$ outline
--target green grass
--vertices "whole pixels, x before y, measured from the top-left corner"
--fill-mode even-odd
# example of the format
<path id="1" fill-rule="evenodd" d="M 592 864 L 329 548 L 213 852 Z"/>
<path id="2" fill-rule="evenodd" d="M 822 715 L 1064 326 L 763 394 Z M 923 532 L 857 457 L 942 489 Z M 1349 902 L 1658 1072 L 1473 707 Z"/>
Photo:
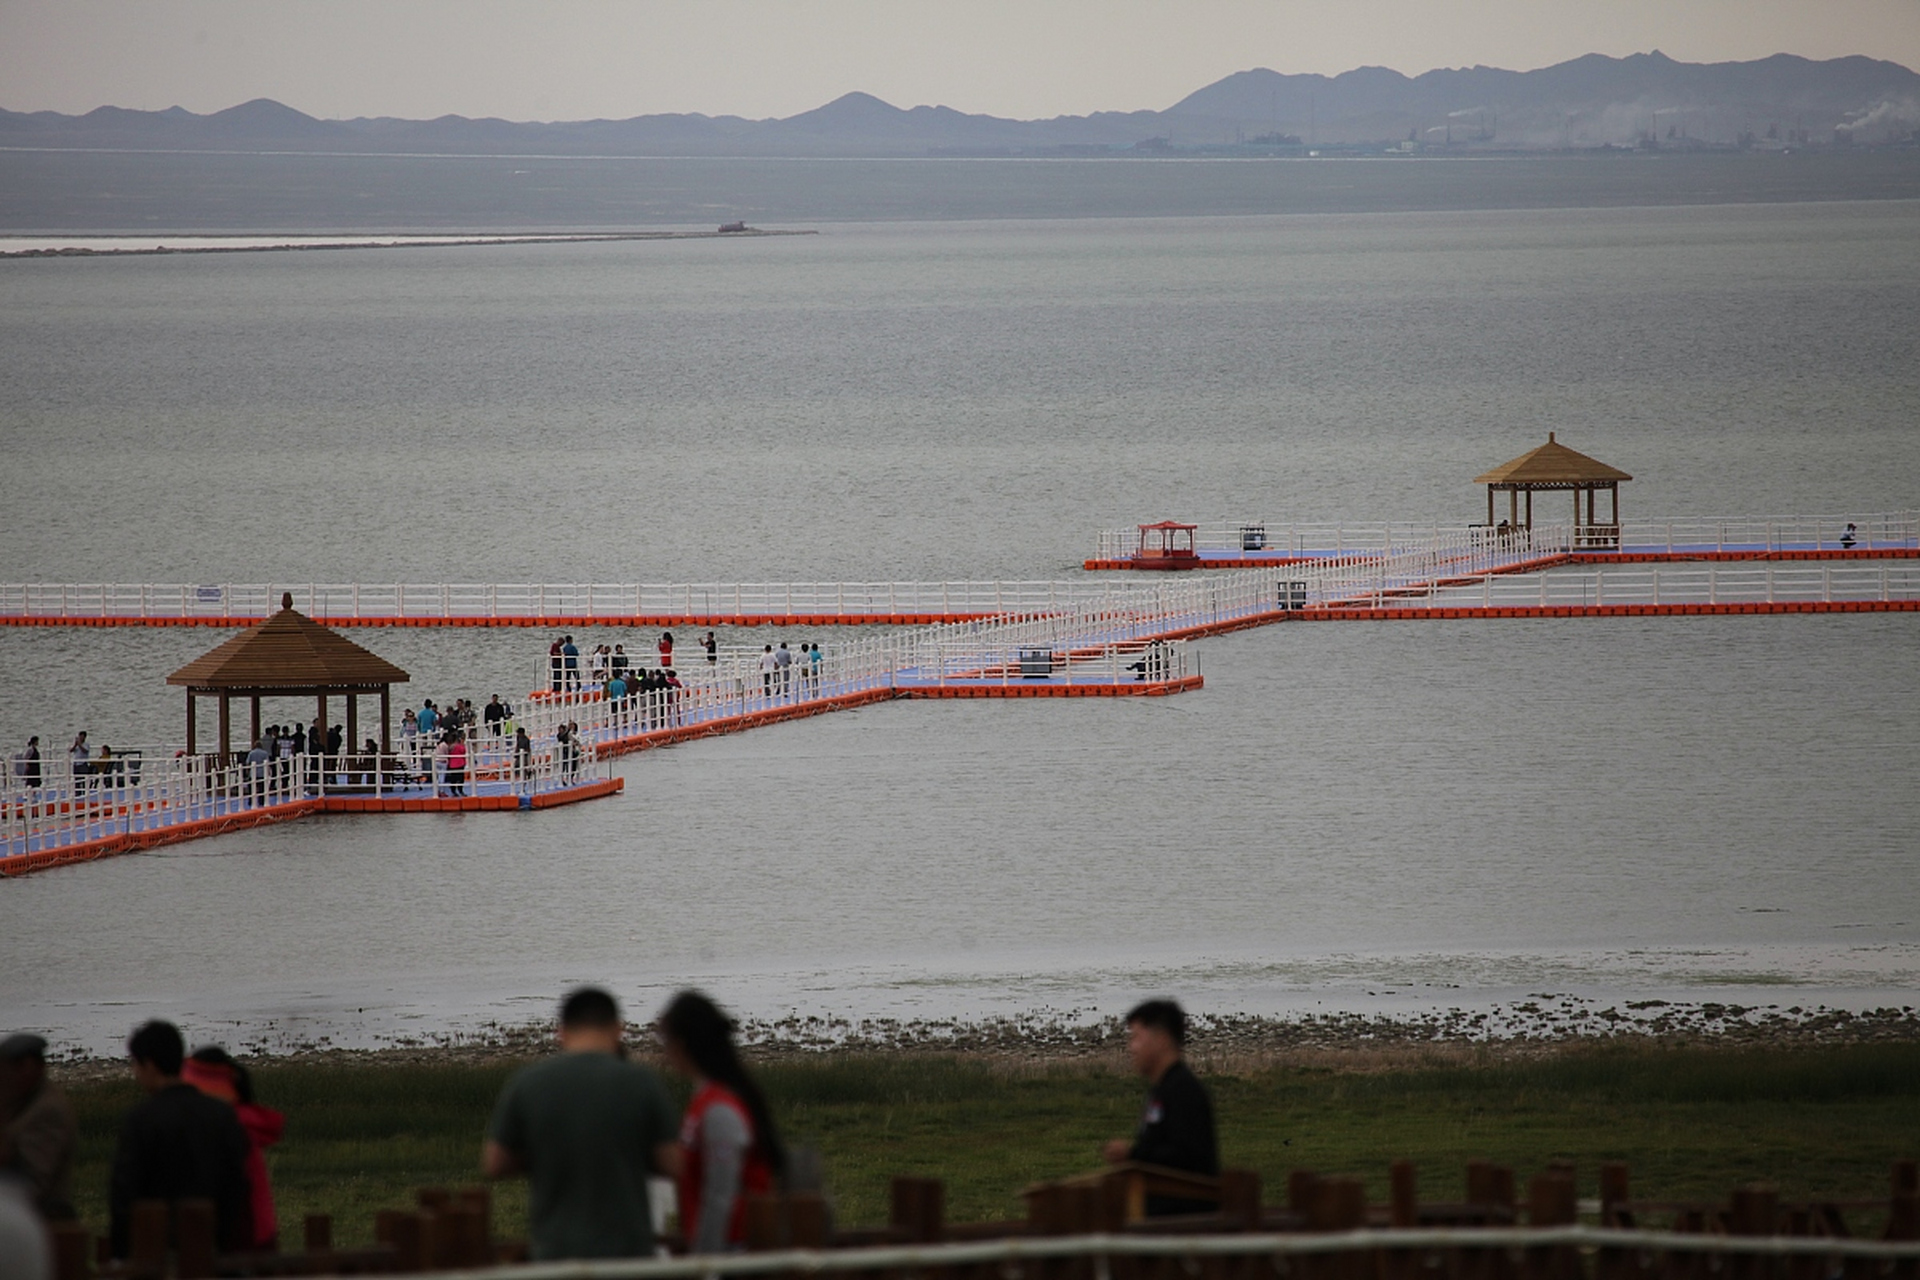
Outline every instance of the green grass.
<path id="1" fill-rule="evenodd" d="M 1793 1050 L 1602 1048 L 1472 1066 L 1413 1066 L 1366 1072 L 1274 1067 L 1239 1075 L 1211 1075 L 1225 1163 L 1259 1170 L 1274 1201 L 1293 1168 L 1360 1176 L 1374 1199 L 1384 1199 L 1389 1162 L 1406 1157 L 1419 1164 L 1424 1198 L 1460 1198 L 1467 1161 L 1482 1158 L 1513 1166 L 1521 1183 L 1556 1157 L 1576 1162 L 1581 1195 L 1594 1196 L 1601 1161 L 1628 1160 L 1637 1197 L 1719 1199 L 1746 1181 L 1775 1182 L 1785 1195 L 1884 1196 L 1891 1161 L 1920 1154 L 1920 1044 L 1901 1043 Z M 1101 1140 L 1130 1131 L 1140 1104 L 1139 1082 L 1109 1072 L 1069 1066 L 1016 1072 L 969 1060 L 871 1055 L 769 1065 L 760 1074 L 789 1140 L 822 1151 L 839 1221 L 866 1224 L 885 1220 L 888 1177 L 900 1173 L 943 1177 L 953 1221 L 1020 1216 L 1023 1185 L 1093 1168 Z M 474 1182 L 481 1135 L 507 1066 L 324 1066 L 267 1062 L 254 1070 L 259 1097 L 288 1114 L 287 1137 L 270 1157 L 285 1239 L 297 1243 L 304 1213 L 331 1211 L 342 1244 L 368 1240 L 375 1209 L 408 1205 L 415 1187 Z M 89 1226 L 104 1230 L 106 1175 L 118 1118 L 136 1100 L 130 1081 L 73 1087 L 83 1137 L 75 1193 Z M 524 1232 L 524 1188 L 510 1182 L 497 1189 L 497 1222 L 503 1236 Z"/>

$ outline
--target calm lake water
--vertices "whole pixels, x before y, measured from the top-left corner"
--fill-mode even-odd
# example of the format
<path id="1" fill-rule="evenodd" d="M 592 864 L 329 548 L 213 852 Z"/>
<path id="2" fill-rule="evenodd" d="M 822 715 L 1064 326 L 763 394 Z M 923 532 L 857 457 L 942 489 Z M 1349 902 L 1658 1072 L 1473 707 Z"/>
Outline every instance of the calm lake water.
<path id="1" fill-rule="evenodd" d="M 6 579 L 158 581 L 636 581 L 1071 576 L 1097 529 L 1165 516 L 1470 522 L 1485 510 L 1471 477 L 1557 433 L 1628 472 L 1627 515 L 1839 513 L 1912 507 L 1920 494 L 1920 205 L 1877 202 L 1342 215 L 836 224 L 805 238 L 0 263 L 0 490 Z M 0 1019 L 101 1051 L 149 1012 L 240 1043 L 366 1042 L 544 1017 L 564 983 L 603 979 L 644 1008 L 691 980 L 748 1013 L 910 1017 L 1121 1010 L 1141 993 L 1175 992 L 1203 1011 L 1423 1010 L 1556 992 L 1788 1005 L 1910 1003 L 1920 976 L 1920 634 L 1911 615 L 1279 626 L 1203 644 L 1204 691 L 1157 701 L 890 704 L 625 759 L 626 796 L 549 814 L 331 818 L 0 883 Z M 163 674 L 216 641 L 212 633 L 0 631 L 0 739 L 170 741 L 182 714 Z M 357 633 L 415 675 L 412 697 L 525 692 L 545 639 L 528 632 Z"/>

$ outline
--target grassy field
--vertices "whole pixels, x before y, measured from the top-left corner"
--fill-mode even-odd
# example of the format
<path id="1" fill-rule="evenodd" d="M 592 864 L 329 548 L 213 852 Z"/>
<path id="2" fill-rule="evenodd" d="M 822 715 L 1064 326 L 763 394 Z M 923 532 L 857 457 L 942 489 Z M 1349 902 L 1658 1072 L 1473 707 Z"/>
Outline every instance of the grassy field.
<path id="1" fill-rule="evenodd" d="M 1891 1161 L 1920 1154 L 1920 1044 L 1901 1043 L 1813 1049 L 1591 1048 L 1446 1065 L 1414 1061 L 1363 1070 L 1270 1066 L 1203 1075 L 1214 1093 L 1225 1164 L 1259 1170 L 1274 1202 L 1293 1168 L 1360 1176 L 1375 1199 L 1385 1199 L 1388 1163 L 1401 1157 L 1418 1162 L 1423 1198 L 1460 1198 L 1466 1161 L 1482 1158 L 1513 1166 L 1521 1184 L 1556 1157 L 1576 1162 L 1581 1196 L 1595 1196 L 1601 1161 L 1628 1160 L 1637 1197 L 1723 1199 L 1734 1186 L 1755 1180 L 1776 1183 L 1784 1195 L 1883 1196 Z M 888 1176 L 903 1173 L 945 1178 L 951 1220 L 1020 1217 L 1023 1185 L 1094 1168 L 1100 1141 L 1130 1132 L 1140 1104 L 1141 1084 L 1102 1065 L 1012 1066 L 907 1053 L 768 1064 L 760 1073 L 789 1140 L 821 1151 L 838 1220 L 858 1225 L 885 1220 Z M 410 1205 L 415 1187 L 474 1182 L 481 1134 L 508 1065 L 319 1065 L 266 1061 L 254 1066 L 258 1096 L 288 1114 L 287 1138 L 270 1156 L 285 1239 L 297 1243 L 303 1213 L 331 1211 L 342 1244 L 368 1240 L 375 1209 Z M 70 1087 L 83 1130 L 75 1197 L 90 1228 L 104 1231 L 107 1172 L 119 1118 L 136 1099 L 129 1080 Z M 498 1230 L 509 1237 L 524 1231 L 524 1189 L 507 1183 L 496 1194 Z"/>

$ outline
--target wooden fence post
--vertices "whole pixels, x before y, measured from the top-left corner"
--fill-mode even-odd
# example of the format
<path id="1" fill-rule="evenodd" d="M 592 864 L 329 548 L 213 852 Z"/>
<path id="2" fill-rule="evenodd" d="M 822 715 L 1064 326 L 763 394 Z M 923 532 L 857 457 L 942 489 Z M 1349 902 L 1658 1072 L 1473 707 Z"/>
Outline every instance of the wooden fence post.
<path id="1" fill-rule="evenodd" d="M 51 1224 L 50 1233 L 52 1243 L 55 1280 L 86 1280 L 89 1275 L 88 1256 L 88 1235 L 84 1226 L 76 1221 L 64 1221 Z"/>
<path id="2" fill-rule="evenodd" d="M 170 1221 L 170 1206 L 166 1201 L 144 1200 L 135 1203 L 131 1212 L 127 1269 L 130 1275 L 156 1277 L 165 1271 Z"/>
<path id="3" fill-rule="evenodd" d="M 914 1243 L 930 1243 L 939 1241 L 944 1234 L 944 1184 L 940 1179 L 898 1176 L 892 1179 L 890 1189 L 891 1202 L 889 1224 L 904 1234 L 907 1241 Z"/>
<path id="4" fill-rule="evenodd" d="M 1390 1201 L 1389 1224 L 1396 1228 L 1412 1228 L 1417 1225 L 1418 1217 L 1417 1194 L 1417 1172 L 1414 1163 L 1405 1159 L 1394 1162 L 1390 1167 Z"/>
<path id="5" fill-rule="evenodd" d="M 788 1216 L 792 1248 L 821 1249 L 828 1246 L 830 1233 L 829 1220 L 825 1199 L 817 1193 L 793 1193 L 787 1197 Z"/>
<path id="6" fill-rule="evenodd" d="M 483 1185 L 460 1188 L 457 1196 L 458 1201 L 477 1215 L 481 1231 L 481 1238 L 490 1243 L 492 1236 L 491 1209 L 491 1189 Z"/>
<path id="7" fill-rule="evenodd" d="M 375 1235 L 378 1242 L 391 1248 L 394 1253 L 394 1270 L 405 1273 L 419 1272 L 426 1269 L 422 1223 L 420 1215 L 402 1210 L 380 1210 L 376 1217 Z"/>
<path id="8" fill-rule="evenodd" d="M 1770 1185 L 1755 1184 L 1735 1189 L 1725 1225 L 1729 1235 L 1750 1237 L 1775 1235 L 1778 1219 L 1778 1197 L 1776 1189 Z M 1750 1255 L 1731 1255 L 1726 1259 L 1725 1274 L 1732 1280 L 1758 1280 L 1767 1273 L 1768 1260 Z"/>
<path id="9" fill-rule="evenodd" d="M 1631 1198 L 1629 1165 L 1625 1162 L 1612 1161 L 1601 1164 L 1600 1178 L 1601 1225 L 1631 1228 L 1635 1225 L 1633 1212 L 1627 1205 Z"/>
<path id="10" fill-rule="evenodd" d="M 203 1198 L 188 1198 L 174 1202 L 175 1264 L 177 1280 L 207 1280 L 214 1275 L 214 1259 L 217 1249 L 217 1218 L 213 1201 Z"/>
<path id="11" fill-rule="evenodd" d="M 1397 1229 L 1410 1229 L 1418 1226 L 1417 1171 L 1412 1161 L 1403 1159 L 1393 1162 L 1389 1171 L 1389 1187 L 1388 1226 Z M 1420 1274 L 1421 1260 L 1414 1251 L 1406 1249 L 1389 1249 L 1382 1252 L 1382 1280 L 1412 1280 Z"/>
<path id="12" fill-rule="evenodd" d="M 304 1220 L 304 1251 L 311 1255 L 332 1253 L 332 1220 L 329 1214 L 307 1214 Z"/>
<path id="13" fill-rule="evenodd" d="M 1311 1216 L 1316 1186 L 1319 1180 L 1317 1174 L 1307 1170 L 1293 1170 L 1288 1175 L 1287 1189 L 1289 1210 L 1306 1222 Z"/>
<path id="14" fill-rule="evenodd" d="M 1226 1169 L 1220 1174 L 1221 1212 L 1240 1231 L 1260 1231 L 1263 1225 L 1262 1184 L 1257 1172 L 1240 1169 Z M 1115 1230 L 1116 1224 L 1104 1224 L 1104 1229 Z"/>
<path id="15" fill-rule="evenodd" d="M 1528 1224 L 1534 1227 L 1571 1226 L 1577 1222 L 1577 1199 L 1574 1178 L 1563 1172 L 1551 1172 L 1535 1177 L 1529 1186 L 1528 1203 Z M 1579 1280 L 1581 1270 L 1578 1250 L 1569 1246 L 1547 1246 L 1527 1250 L 1527 1272 L 1530 1280 Z"/>

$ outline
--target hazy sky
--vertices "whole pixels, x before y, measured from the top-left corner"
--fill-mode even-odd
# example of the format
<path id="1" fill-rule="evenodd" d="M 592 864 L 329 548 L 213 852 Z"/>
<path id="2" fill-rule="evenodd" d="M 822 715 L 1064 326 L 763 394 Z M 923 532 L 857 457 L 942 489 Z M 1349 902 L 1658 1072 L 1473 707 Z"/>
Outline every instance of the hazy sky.
<path id="1" fill-rule="evenodd" d="M 165 0 L 0 0 L 0 107 L 81 112 L 102 104 L 151 109 L 177 105 L 204 112 L 267 96 L 319 117 L 461 115 L 556 120 L 682 111 L 762 117 L 792 115 L 858 88 L 905 107 L 925 103 L 1019 118 L 1168 106 L 1199 86 L 1246 67 L 1330 74 L 1362 65 L 1385 65 L 1407 73 L 1474 63 L 1528 70 L 1589 52 L 1623 55 L 1657 48 L 1682 61 L 1744 60 L 1783 51 L 1819 58 L 1861 53 L 1920 67 L 1920 0 L 1202 0 Z"/>

